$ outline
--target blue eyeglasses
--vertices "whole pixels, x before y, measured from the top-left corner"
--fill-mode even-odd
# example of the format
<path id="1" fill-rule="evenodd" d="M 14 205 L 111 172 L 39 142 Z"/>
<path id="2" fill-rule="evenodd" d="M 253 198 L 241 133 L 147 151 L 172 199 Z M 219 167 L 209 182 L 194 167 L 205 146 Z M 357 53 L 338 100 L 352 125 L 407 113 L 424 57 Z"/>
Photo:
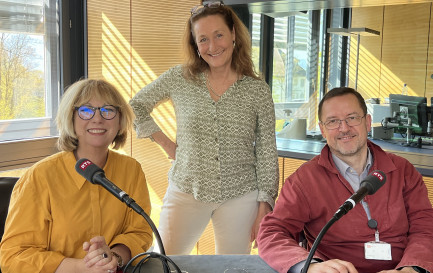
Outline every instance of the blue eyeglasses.
<path id="1" fill-rule="evenodd" d="M 101 117 L 107 120 L 110 120 L 115 118 L 118 112 L 118 108 L 112 105 L 105 105 L 101 107 L 95 107 L 84 105 L 83 106 L 75 107 L 75 109 L 77 112 L 79 117 L 84 120 L 89 120 L 93 118 L 97 110 L 99 110 Z"/>

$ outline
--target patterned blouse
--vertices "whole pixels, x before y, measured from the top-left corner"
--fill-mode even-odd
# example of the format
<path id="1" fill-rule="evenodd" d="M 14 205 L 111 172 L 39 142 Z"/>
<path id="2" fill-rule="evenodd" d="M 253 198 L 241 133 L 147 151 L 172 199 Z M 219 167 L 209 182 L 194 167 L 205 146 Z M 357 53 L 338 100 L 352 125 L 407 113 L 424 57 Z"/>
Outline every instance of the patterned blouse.
<path id="1" fill-rule="evenodd" d="M 173 104 L 177 123 L 176 141 L 177 145 L 176 156 L 168 175 L 170 182 L 174 183 L 182 191 L 193 195 L 198 201 L 218 203 L 238 197 L 254 190 L 258 190 L 258 201 L 267 202 L 273 207 L 278 190 L 278 161 L 275 137 L 275 113 L 270 89 L 264 81 L 258 80 L 245 76 L 233 84 L 221 97 L 217 103 L 212 99 L 206 86 L 204 72 L 200 76 L 200 82 L 193 82 L 185 79 L 182 74 L 182 67 L 178 65 L 168 70 L 157 79 L 140 90 L 130 102 L 136 116 L 134 125 L 139 138 L 149 137 L 154 133 L 161 130 L 154 121 L 150 114 L 156 105 L 167 100 L 171 99 Z"/>

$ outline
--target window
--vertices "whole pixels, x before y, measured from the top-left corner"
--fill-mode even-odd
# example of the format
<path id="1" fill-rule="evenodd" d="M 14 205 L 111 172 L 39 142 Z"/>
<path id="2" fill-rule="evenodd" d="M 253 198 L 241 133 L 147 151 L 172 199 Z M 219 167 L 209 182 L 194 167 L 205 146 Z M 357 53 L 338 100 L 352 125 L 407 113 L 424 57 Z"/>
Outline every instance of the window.
<path id="1" fill-rule="evenodd" d="M 30 166 L 37 161 L 56 152 L 55 145 L 57 131 L 54 120 L 57 111 L 61 81 L 60 72 L 59 36 L 60 30 L 60 7 L 63 1 L 57 0 L 5 0 L 0 2 L 0 133 L 0 171 L 12 170 Z"/>
<path id="2" fill-rule="evenodd" d="M 257 72 L 258 70 L 259 72 L 260 64 L 260 47 L 261 27 L 261 18 L 260 14 L 252 14 L 252 36 L 251 34 L 252 42 L 252 58 L 254 66 Z"/>
<path id="3" fill-rule="evenodd" d="M 272 80 L 271 84 L 276 111 L 276 127 L 277 137 L 286 137 L 278 133 L 295 120 L 300 119 L 305 119 L 307 130 L 316 130 L 317 122 L 316 117 L 318 100 L 320 99 L 321 78 L 323 60 L 324 30 L 324 11 L 310 11 L 306 12 L 299 12 L 291 16 L 275 18 L 274 25 L 273 71 Z"/>
<path id="4" fill-rule="evenodd" d="M 0 21 L 0 107 L 0 141 L 14 141 L 22 139 L 51 136 L 58 134 L 53 119 L 57 110 L 59 87 L 59 16 L 57 0 L 7 0 L 1 2 L 0 7 L 1 16 Z"/>

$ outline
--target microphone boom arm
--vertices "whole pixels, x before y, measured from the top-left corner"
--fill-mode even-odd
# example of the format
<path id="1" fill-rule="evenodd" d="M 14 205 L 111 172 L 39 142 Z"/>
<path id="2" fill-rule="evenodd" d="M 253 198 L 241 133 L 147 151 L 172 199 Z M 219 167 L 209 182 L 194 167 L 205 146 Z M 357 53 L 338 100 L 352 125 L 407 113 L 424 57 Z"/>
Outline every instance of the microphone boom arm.
<path id="1" fill-rule="evenodd" d="M 313 244 L 308 256 L 306 260 L 303 268 L 301 272 L 302 273 L 307 273 L 312 259 L 317 248 L 320 242 L 327 231 L 339 218 L 338 218 L 334 215 L 322 229 L 318 235 L 314 243 Z"/>

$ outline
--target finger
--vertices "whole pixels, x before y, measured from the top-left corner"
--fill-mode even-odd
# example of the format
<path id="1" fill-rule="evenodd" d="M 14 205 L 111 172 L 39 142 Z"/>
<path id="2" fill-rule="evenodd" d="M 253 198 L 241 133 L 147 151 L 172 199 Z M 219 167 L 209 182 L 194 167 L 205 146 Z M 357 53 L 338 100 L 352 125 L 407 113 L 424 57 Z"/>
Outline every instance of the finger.
<path id="1" fill-rule="evenodd" d="M 259 228 L 259 223 L 261 222 L 258 222 L 254 223 L 251 234 L 251 241 L 255 240 L 257 237 L 258 232 Z"/>
<path id="2" fill-rule="evenodd" d="M 98 244 L 91 244 L 88 250 L 88 253 L 96 251 L 99 249 L 103 249 L 101 248 L 103 247 Z"/>
<path id="3" fill-rule="evenodd" d="M 308 273 L 324 272 L 329 273 L 353 273 L 357 272 L 355 268 L 355 271 L 351 271 L 351 269 L 347 267 L 350 263 L 347 264 L 346 262 L 341 260 L 335 259 L 331 260 L 329 260 L 324 262 L 318 263 L 313 263 L 309 265 Z"/>
<path id="4" fill-rule="evenodd" d="M 358 272 L 352 263 L 343 260 L 336 259 L 332 260 L 329 260 L 329 264 L 327 264 L 338 272 L 344 273 L 348 272 L 349 273 L 358 273 Z"/>
<path id="5" fill-rule="evenodd" d="M 94 265 L 94 268 L 102 270 L 102 272 L 106 273 L 109 270 L 114 270 L 114 272 L 117 272 L 117 259 L 116 259 L 112 256 L 110 261 L 107 260 L 111 258 L 105 259 L 100 261 Z"/>
<path id="6" fill-rule="evenodd" d="M 92 244 L 87 251 L 87 253 L 85 257 L 84 256 L 84 261 L 87 262 L 93 259 L 94 257 L 102 254 L 102 252 L 104 252 L 103 248 L 101 248 L 94 244 Z"/>
<path id="7" fill-rule="evenodd" d="M 102 254 L 103 251 L 98 251 L 100 248 L 96 244 L 92 244 L 88 243 L 87 250 L 84 250 L 88 252 L 87 253 L 84 258 L 83 258 L 85 262 L 87 262 L 94 258 L 96 256 Z"/>
<path id="8" fill-rule="evenodd" d="M 341 262 L 347 269 L 349 273 L 358 273 L 358 272 L 353 264 L 349 262 L 345 261 L 341 261 Z"/>
<path id="9" fill-rule="evenodd" d="M 91 267 L 93 266 L 102 260 L 104 261 L 99 264 L 105 264 L 110 261 L 111 261 L 110 257 L 111 253 L 109 254 L 105 251 L 102 249 L 98 249 L 87 254 L 85 258 L 84 259 L 85 262 L 87 267 Z"/>
<path id="10" fill-rule="evenodd" d="M 83 245 L 83 250 L 87 252 L 90 246 L 90 243 L 88 242 L 84 242 Z"/>
<path id="11" fill-rule="evenodd" d="M 117 259 L 113 259 L 115 258 L 111 255 L 111 251 L 110 254 L 106 255 L 109 256 L 105 259 L 102 259 L 95 264 L 97 266 L 104 266 L 105 269 L 108 265 L 108 269 L 112 268 L 113 267 L 117 268 Z"/>
<path id="12" fill-rule="evenodd" d="M 95 265 L 99 266 L 103 266 L 109 264 L 113 261 L 111 253 L 109 254 L 108 255 L 105 251 L 101 256 L 103 258 L 98 261 L 97 261 Z"/>
<path id="13" fill-rule="evenodd" d="M 105 242 L 105 238 L 102 236 L 96 236 L 90 239 L 90 243 L 93 244 L 99 243 L 102 244 L 106 244 Z"/>

